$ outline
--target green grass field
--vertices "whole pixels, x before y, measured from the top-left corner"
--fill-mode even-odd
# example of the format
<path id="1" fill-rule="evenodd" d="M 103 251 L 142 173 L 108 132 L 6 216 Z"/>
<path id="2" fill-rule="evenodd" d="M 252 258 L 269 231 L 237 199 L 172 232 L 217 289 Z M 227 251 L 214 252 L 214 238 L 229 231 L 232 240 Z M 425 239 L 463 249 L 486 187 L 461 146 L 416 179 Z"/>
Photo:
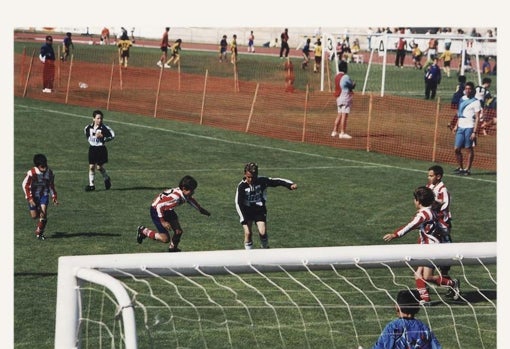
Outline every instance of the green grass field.
<path id="1" fill-rule="evenodd" d="M 82 130 L 90 122 L 93 109 L 14 98 L 14 326 L 15 348 L 53 348 L 57 270 L 58 256 L 71 255 L 165 252 L 166 244 L 146 240 L 141 246 L 136 243 L 135 234 L 138 224 L 151 225 L 148 208 L 153 198 L 161 189 L 175 186 L 183 175 L 190 174 L 200 182 L 194 197 L 212 213 L 211 217 L 202 216 L 188 206 L 177 209 L 185 232 L 180 247 L 187 251 L 243 249 L 243 238 L 234 204 L 234 191 L 243 174 L 244 163 L 251 161 L 259 162 L 260 174 L 293 179 L 300 187 L 294 193 L 281 188 L 269 188 L 268 195 L 270 245 L 275 248 L 366 245 L 384 245 L 382 235 L 407 222 L 414 212 L 412 192 L 415 187 L 426 183 L 426 172 L 431 163 L 411 160 L 360 151 L 351 151 L 282 141 L 217 129 L 114 112 L 105 112 L 105 123 L 114 128 L 117 138 L 109 144 L 110 160 L 107 167 L 112 179 L 112 190 L 104 191 L 100 178 L 95 192 L 83 192 L 87 181 L 87 143 Z M 495 173 L 481 173 L 477 176 L 461 177 L 450 174 L 450 166 L 445 166 L 447 173 L 444 179 L 452 195 L 453 233 L 456 242 L 496 241 L 496 211 L 497 179 Z M 30 218 L 20 185 L 35 152 L 45 153 L 55 174 L 60 205 L 49 207 L 49 221 L 45 241 L 36 240 L 33 232 L 35 224 Z M 449 324 L 441 322 L 450 312 L 436 306 L 433 313 L 434 327 L 445 348 L 457 347 Z M 487 333 L 483 333 L 486 348 L 496 347 L 495 316 L 478 318 Z M 368 321 L 363 346 L 370 347 L 378 334 Z M 462 336 L 462 348 L 479 348 L 477 336 Z M 415 243 L 417 234 L 413 233 L 392 243 Z M 277 334 L 267 331 L 267 343 L 278 342 Z M 386 321 L 394 316 L 389 309 Z M 406 279 L 409 287 L 413 287 L 412 280 Z M 338 338 L 337 347 L 345 347 Z M 328 347 L 319 341 L 316 347 Z M 222 347 L 219 343 L 209 347 Z"/>

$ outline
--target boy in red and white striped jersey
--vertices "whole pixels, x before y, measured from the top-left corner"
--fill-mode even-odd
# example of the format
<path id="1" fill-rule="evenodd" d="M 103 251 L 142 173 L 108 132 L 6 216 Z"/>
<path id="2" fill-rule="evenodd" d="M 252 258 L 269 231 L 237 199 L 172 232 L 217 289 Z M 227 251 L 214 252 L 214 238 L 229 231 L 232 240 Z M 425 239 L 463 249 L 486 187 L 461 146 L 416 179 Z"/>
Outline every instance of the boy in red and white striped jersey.
<path id="1" fill-rule="evenodd" d="M 425 186 L 420 186 L 414 190 L 414 204 L 417 210 L 416 213 L 409 223 L 396 229 L 393 233 L 385 234 L 382 238 L 388 242 L 396 238 L 402 237 L 413 230 L 419 230 L 419 244 L 427 244 L 442 243 L 441 231 L 438 227 L 438 220 L 436 211 L 433 207 L 436 203 L 434 192 Z M 460 297 L 459 282 L 446 275 L 434 275 L 435 266 L 431 264 L 417 267 L 414 274 L 415 276 L 416 287 L 420 294 L 422 303 L 426 304 L 430 302 L 430 297 L 426 282 L 432 282 L 439 286 L 447 286 L 451 288 L 453 293 L 453 299 L 456 300 Z"/>
<path id="2" fill-rule="evenodd" d="M 210 216 L 209 212 L 200 206 L 198 202 L 192 197 L 197 186 L 197 182 L 192 176 L 186 175 L 180 181 L 178 187 L 164 190 L 155 197 L 150 208 L 150 214 L 153 222 L 157 229 L 157 231 L 149 229 L 144 226 L 139 226 L 137 230 L 137 241 L 140 245 L 146 237 L 165 243 L 170 242 L 168 252 L 180 252 L 178 246 L 183 232 L 177 215 L 174 210 L 177 207 L 182 205 L 187 202 L 193 207 L 198 210 L 201 214 Z M 169 232 L 171 228 L 174 233 L 171 239 Z"/>
<path id="3" fill-rule="evenodd" d="M 57 194 L 54 183 L 54 174 L 47 164 L 47 157 L 43 154 L 35 154 L 33 160 L 34 166 L 27 172 L 22 184 L 23 191 L 28 202 L 29 212 L 32 219 L 38 219 L 38 221 L 35 232 L 36 237 L 41 240 L 45 240 L 44 232 L 47 222 L 47 209 L 50 195 L 55 205 L 58 205 Z"/>

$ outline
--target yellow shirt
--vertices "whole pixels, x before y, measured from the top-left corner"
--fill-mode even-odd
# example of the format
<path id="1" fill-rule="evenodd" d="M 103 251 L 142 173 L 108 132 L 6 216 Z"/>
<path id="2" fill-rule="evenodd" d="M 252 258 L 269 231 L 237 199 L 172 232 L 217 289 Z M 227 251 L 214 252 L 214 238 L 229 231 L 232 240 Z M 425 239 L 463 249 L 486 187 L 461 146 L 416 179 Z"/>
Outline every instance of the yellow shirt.
<path id="1" fill-rule="evenodd" d="M 126 50 L 127 52 L 132 45 L 132 42 L 129 40 L 119 40 L 117 45 L 121 51 L 125 52 Z"/>
<path id="2" fill-rule="evenodd" d="M 451 51 L 447 50 L 445 51 L 441 54 L 441 55 L 439 59 L 441 60 L 441 59 L 445 61 L 445 62 L 450 61 L 451 61 L 452 57 L 452 55 Z"/>
<path id="3" fill-rule="evenodd" d="M 320 45 L 315 45 L 314 50 L 314 56 L 317 57 L 322 56 L 322 46 Z"/>

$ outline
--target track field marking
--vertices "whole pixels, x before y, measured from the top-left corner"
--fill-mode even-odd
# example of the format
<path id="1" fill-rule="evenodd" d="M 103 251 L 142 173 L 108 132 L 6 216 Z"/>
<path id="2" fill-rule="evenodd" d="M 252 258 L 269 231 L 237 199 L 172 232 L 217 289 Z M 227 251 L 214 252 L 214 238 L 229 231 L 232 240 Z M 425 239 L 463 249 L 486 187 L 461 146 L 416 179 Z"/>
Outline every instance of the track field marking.
<path id="1" fill-rule="evenodd" d="M 375 163 L 336 157 L 293 150 L 262 145 L 243 142 L 233 141 L 215 137 L 199 135 L 193 133 L 181 132 L 159 127 L 109 119 L 108 123 L 113 124 L 118 124 L 122 125 L 166 132 L 178 135 L 204 139 L 219 142 L 230 144 L 247 146 L 255 148 L 266 149 L 279 152 L 296 154 L 306 156 L 331 160 L 335 160 L 360 165 L 364 167 L 370 167 L 389 168 L 404 171 L 416 172 L 422 174 L 427 172 L 425 170 L 421 170 L 379 163 Z M 49 109 L 32 107 L 18 104 L 14 106 L 28 109 L 42 111 L 59 115 L 80 118 L 89 120 L 90 116 L 81 115 Z M 497 180 L 490 180 L 471 176 L 461 177 L 457 175 L 453 175 L 445 174 L 444 176 L 489 183 L 496 184 Z M 320 166 L 319 168 L 329 168 Z M 313 170 L 318 168 L 309 168 Z"/>

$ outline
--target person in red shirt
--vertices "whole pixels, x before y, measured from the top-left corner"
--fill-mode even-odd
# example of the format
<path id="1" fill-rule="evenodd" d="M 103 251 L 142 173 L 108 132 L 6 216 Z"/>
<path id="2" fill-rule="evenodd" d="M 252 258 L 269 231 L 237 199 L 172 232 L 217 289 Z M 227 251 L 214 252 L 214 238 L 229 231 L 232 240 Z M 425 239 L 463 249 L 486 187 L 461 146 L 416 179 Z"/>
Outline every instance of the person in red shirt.
<path id="1" fill-rule="evenodd" d="M 404 64 L 404 59 L 405 61 L 407 43 L 406 39 L 402 37 L 400 37 L 396 43 L 396 53 L 395 66 L 402 68 L 403 68 Z"/>
<path id="2" fill-rule="evenodd" d="M 160 48 L 162 52 L 160 59 L 157 63 L 158 67 L 162 67 L 165 62 L 166 64 L 168 57 L 168 47 L 172 47 L 171 46 L 169 42 L 169 33 L 170 27 L 166 27 L 161 40 Z M 169 66 L 164 67 L 169 69 Z"/>
<path id="3" fill-rule="evenodd" d="M 137 228 L 137 241 L 140 245 L 146 237 L 155 240 L 165 243 L 170 242 L 167 252 L 178 252 L 182 251 L 178 247 L 183 231 L 180 224 L 179 219 L 175 211 L 178 206 L 188 203 L 203 215 L 210 216 L 209 212 L 200 206 L 198 202 L 192 197 L 197 187 L 197 182 L 192 176 L 186 175 L 180 181 L 178 187 L 174 188 L 166 189 L 159 193 L 154 199 L 150 208 L 150 214 L 153 222 L 157 229 L 157 231 L 149 229 L 142 225 Z M 173 235 L 170 240 L 170 229 L 173 229 Z"/>
<path id="4" fill-rule="evenodd" d="M 54 183 L 54 175 L 52 171 L 48 166 L 46 156 L 43 154 L 35 154 L 33 158 L 33 162 L 35 166 L 28 171 L 22 183 L 22 187 L 27 201 L 31 218 L 35 220 L 38 219 L 35 234 L 39 240 L 45 240 L 44 230 L 46 229 L 48 212 L 47 211 L 50 195 L 54 204 L 58 206 L 57 194 Z"/>
<path id="5" fill-rule="evenodd" d="M 414 204 L 417 210 L 412 219 L 405 225 L 398 228 L 393 232 L 384 235 L 383 240 L 388 242 L 394 239 L 402 237 L 413 230 L 418 230 L 419 234 L 419 244 L 431 244 L 443 242 L 443 237 L 438 225 L 438 220 L 435 207 L 436 203 L 436 199 L 433 190 L 425 186 L 420 186 L 413 191 L 414 200 Z M 434 275 L 435 266 L 431 264 L 416 267 L 414 274 L 415 276 L 416 287 L 420 294 L 422 304 L 428 304 L 431 300 L 427 286 L 427 282 L 432 282 L 439 286 L 446 286 L 451 288 L 452 292 L 452 298 L 457 301 L 460 297 L 459 281 L 455 279 L 451 279 L 448 275 Z"/>

